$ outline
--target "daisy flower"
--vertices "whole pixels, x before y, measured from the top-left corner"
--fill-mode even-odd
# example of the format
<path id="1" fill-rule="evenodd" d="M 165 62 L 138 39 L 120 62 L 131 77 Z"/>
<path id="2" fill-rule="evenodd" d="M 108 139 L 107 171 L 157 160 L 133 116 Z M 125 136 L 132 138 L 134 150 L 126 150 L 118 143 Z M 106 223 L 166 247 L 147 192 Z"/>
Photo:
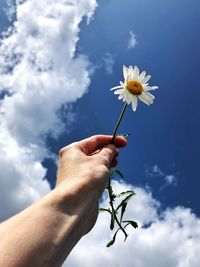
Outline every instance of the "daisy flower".
<path id="1" fill-rule="evenodd" d="M 151 77 L 150 75 L 146 75 L 146 72 L 144 71 L 140 73 L 138 68 L 136 65 L 134 68 L 131 66 L 129 67 L 123 66 L 123 70 L 124 82 L 120 82 L 120 86 L 118 86 L 111 88 L 111 90 L 115 90 L 114 94 L 119 95 L 118 97 L 119 101 L 121 99 L 128 104 L 132 104 L 132 108 L 135 112 L 137 107 L 138 101 L 138 99 L 148 105 L 152 104 L 155 98 L 149 91 L 158 89 L 158 86 L 149 86 L 148 81 L 149 81 Z"/>
<path id="2" fill-rule="evenodd" d="M 158 89 L 158 86 L 149 86 L 148 82 L 152 76 L 146 74 L 146 72 L 144 71 L 140 73 L 138 67 L 136 66 L 133 68 L 132 66 L 128 67 L 124 66 L 123 67 L 124 82 L 120 82 L 120 86 L 113 87 L 111 90 L 115 90 L 113 94 L 119 95 L 118 97 L 119 101 L 121 98 L 125 103 L 113 132 L 111 143 L 114 144 L 115 138 L 118 135 L 117 132 L 128 105 L 132 104 L 133 111 L 136 111 L 138 102 L 138 99 L 148 105 L 152 104 L 155 98 L 149 91 Z M 117 173 L 121 175 L 119 171 L 115 170 L 111 170 L 109 174 L 109 178 L 107 187 L 109 198 L 110 208 L 101 210 L 106 211 L 111 214 L 111 224 L 110 229 L 113 230 L 115 222 L 118 226 L 118 228 L 114 235 L 112 240 L 106 245 L 109 247 L 115 242 L 116 236 L 120 229 L 124 234 L 125 238 L 125 241 L 128 236 L 125 228 L 130 224 L 135 228 L 137 227 L 137 223 L 133 221 L 123 221 L 122 218 L 126 208 L 126 200 L 130 197 L 134 195 L 134 192 L 129 190 L 125 193 L 131 192 L 130 195 L 126 196 L 124 200 L 122 200 L 121 204 L 115 209 L 114 205 L 114 201 L 116 196 L 113 192 L 111 184 L 111 180 L 113 173 Z M 121 207 L 121 217 L 119 220 L 117 215 L 119 207 Z M 126 138 L 130 134 L 120 134 Z M 120 194 L 123 195 L 124 191 Z M 124 222 L 127 225 L 123 225 Z"/>

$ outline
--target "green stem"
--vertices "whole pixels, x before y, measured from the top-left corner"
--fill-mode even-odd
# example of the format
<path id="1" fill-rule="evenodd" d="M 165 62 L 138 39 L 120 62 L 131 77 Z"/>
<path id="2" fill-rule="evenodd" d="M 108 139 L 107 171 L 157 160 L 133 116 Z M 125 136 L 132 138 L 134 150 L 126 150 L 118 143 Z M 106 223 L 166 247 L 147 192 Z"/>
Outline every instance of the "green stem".
<path id="1" fill-rule="evenodd" d="M 110 204 L 112 211 L 113 217 L 114 215 L 115 220 L 117 223 L 120 229 L 121 229 L 125 236 L 125 241 L 126 239 L 128 236 L 128 235 L 122 226 L 117 217 L 116 214 L 113 203 L 113 201 L 111 193 L 109 189 L 111 185 L 111 178 L 109 175 L 108 186 L 108 190 L 109 194 Z"/>
<path id="2" fill-rule="evenodd" d="M 120 229 L 121 229 L 125 236 L 125 241 L 128 236 L 128 235 L 125 230 L 122 226 L 117 217 L 116 214 L 114 207 L 113 200 L 111 193 L 110 189 L 109 191 L 111 184 L 111 178 L 109 175 L 108 186 L 108 190 L 109 194 L 110 204 L 114 218 Z M 125 112 L 126 109 L 128 105 L 126 102 L 122 110 L 119 118 L 114 130 L 112 139 L 111 144 L 114 144 L 115 139 L 117 132 L 118 129 Z"/>
<path id="3" fill-rule="evenodd" d="M 117 123 L 114 130 L 113 134 L 113 138 L 112 139 L 111 144 L 113 144 L 115 139 L 118 128 L 124 115 L 126 109 L 128 105 L 126 102 L 123 108 Z"/>

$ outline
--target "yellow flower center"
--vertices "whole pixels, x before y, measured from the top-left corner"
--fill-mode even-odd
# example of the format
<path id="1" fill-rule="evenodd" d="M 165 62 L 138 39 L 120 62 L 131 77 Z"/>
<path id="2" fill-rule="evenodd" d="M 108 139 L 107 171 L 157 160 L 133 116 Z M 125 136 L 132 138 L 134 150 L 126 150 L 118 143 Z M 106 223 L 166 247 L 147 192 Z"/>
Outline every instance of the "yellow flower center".
<path id="1" fill-rule="evenodd" d="M 134 95 L 140 95 L 142 93 L 143 89 L 143 88 L 140 82 L 132 80 L 132 81 L 127 82 L 127 83 L 126 87 L 129 92 Z"/>

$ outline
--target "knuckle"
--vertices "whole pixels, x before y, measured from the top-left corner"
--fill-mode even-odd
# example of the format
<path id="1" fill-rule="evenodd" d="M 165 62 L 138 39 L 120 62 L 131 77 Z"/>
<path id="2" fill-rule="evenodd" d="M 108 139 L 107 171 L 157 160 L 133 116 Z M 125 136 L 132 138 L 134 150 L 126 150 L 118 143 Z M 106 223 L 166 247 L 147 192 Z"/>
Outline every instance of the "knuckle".
<path id="1" fill-rule="evenodd" d="M 100 166 L 96 167 L 96 172 L 98 177 L 102 176 L 107 175 L 107 174 L 109 171 L 107 167 L 105 166 L 107 165 L 98 165 Z"/>
<path id="2" fill-rule="evenodd" d="M 117 152 L 117 149 L 115 145 L 111 144 L 109 145 L 108 145 L 112 152 L 115 153 Z"/>
<path id="3" fill-rule="evenodd" d="M 74 151 L 76 149 L 77 145 L 76 143 L 73 143 L 69 145 L 64 147 L 59 150 L 59 157 L 62 158 L 68 151 L 73 149 Z"/>
<path id="4" fill-rule="evenodd" d="M 68 144 L 68 148 L 73 149 L 71 148 L 76 149 L 78 148 L 78 146 L 79 143 L 78 142 L 75 142 L 71 143 L 69 146 Z"/>
<path id="5" fill-rule="evenodd" d="M 85 169 L 84 176 L 83 174 L 84 179 L 82 181 L 82 188 L 88 189 L 96 192 L 102 192 L 102 189 L 103 191 L 105 187 L 107 182 L 109 171 L 109 169 L 104 165 L 97 163 L 99 164 L 95 164 L 94 162 L 93 166 L 87 166 L 90 168 Z"/>
<path id="6" fill-rule="evenodd" d="M 86 144 L 85 143 L 81 143 L 81 144 L 77 144 L 77 146 L 75 145 L 77 147 L 79 145 L 79 149 L 83 152 L 87 154 L 89 154 L 88 148 Z"/>
<path id="7" fill-rule="evenodd" d="M 64 154 L 66 150 L 66 147 L 64 147 L 60 149 L 59 152 L 59 156 L 60 158 L 63 157 Z"/>
<path id="8" fill-rule="evenodd" d="M 101 161 L 104 166 L 108 166 L 110 162 L 109 161 L 108 157 L 104 155 L 101 156 Z"/>
<path id="9" fill-rule="evenodd" d="M 100 143 L 101 141 L 100 135 L 94 135 L 94 140 L 96 143 Z"/>

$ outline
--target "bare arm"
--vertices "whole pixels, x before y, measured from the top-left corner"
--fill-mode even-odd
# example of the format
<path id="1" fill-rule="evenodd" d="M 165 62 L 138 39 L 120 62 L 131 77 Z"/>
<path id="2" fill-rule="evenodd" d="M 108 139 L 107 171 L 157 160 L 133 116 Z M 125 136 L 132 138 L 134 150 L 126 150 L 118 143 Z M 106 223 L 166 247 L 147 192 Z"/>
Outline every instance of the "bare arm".
<path id="1" fill-rule="evenodd" d="M 98 213 L 98 200 L 104 190 L 108 176 L 109 168 L 117 163 L 116 158 L 118 152 L 117 147 L 122 147 L 126 145 L 126 141 L 122 138 L 117 137 L 115 141 L 115 146 L 110 144 L 112 137 L 108 136 L 98 135 L 72 144 L 61 149 L 59 162 L 56 188 L 45 197 L 27 209 L 6 221 L 0 225 L 0 235 L 1 239 L 0 244 L 0 266 L 9 267 L 56 267 L 61 266 L 67 256 L 83 235 L 90 231 L 96 221 Z"/>

